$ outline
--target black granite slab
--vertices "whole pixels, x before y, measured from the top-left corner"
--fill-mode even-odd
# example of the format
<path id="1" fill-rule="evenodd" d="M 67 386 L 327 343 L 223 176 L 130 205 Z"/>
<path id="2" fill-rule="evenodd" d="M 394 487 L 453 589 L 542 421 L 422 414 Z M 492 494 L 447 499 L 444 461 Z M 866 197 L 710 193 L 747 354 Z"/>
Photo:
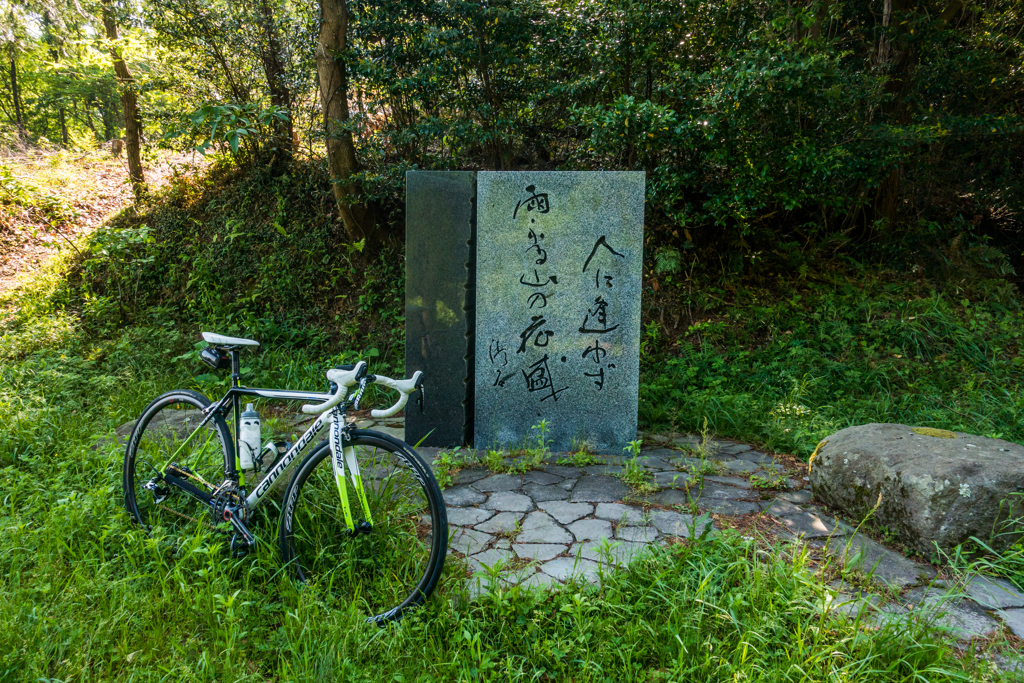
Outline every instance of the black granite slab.
<path id="1" fill-rule="evenodd" d="M 473 332 L 473 278 L 475 211 L 475 173 L 409 171 L 406 177 L 406 376 L 422 369 L 425 377 L 425 405 L 423 414 L 412 402 L 406 409 L 405 440 L 412 445 L 443 447 L 457 446 L 472 442 L 473 416 L 473 358 L 470 352 Z"/>

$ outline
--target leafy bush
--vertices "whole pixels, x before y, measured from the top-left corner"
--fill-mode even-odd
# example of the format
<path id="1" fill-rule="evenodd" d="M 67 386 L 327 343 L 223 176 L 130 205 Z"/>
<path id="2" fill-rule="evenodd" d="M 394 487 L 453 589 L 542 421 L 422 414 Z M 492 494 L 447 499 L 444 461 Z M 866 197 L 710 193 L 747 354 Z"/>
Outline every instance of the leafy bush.
<path id="1" fill-rule="evenodd" d="M 945 292 L 934 283 L 909 281 L 895 273 L 872 274 L 854 269 L 820 275 L 802 282 L 775 277 L 760 286 L 753 282 L 721 288 L 711 282 L 659 279 L 666 284 L 661 293 L 645 301 L 649 319 L 667 309 L 672 317 L 651 323 L 656 341 L 642 360 L 641 421 L 651 425 L 672 425 L 683 431 L 697 432 L 705 415 L 719 434 L 763 443 L 773 450 L 810 455 L 818 441 L 843 427 L 871 422 L 902 422 L 1022 441 L 1021 411 L 1024 406 L 1024 366 L 1020 361 L 1022 309 L 1013 289 L 1000 280 L 955 280 Z M 696 320 L 688 325 L 687 309 L 694 311 Z"/>
<path id="2" fill-rule="evenodd" d="M 288 119 L 289 113 L 285 108 L 272 105 L 265 108 L 256 103 L 240 104 L 205 104 L 193 112 L 182 116 L 174 126 L 167 128 L 164 134 L 164 141 L 177 141 L 183 138 L 185 147 L 194 149 L 204 155 L 212 151 L 223 151 L 227 149 L 242 161 L 249 161 L 274 143 L 275 128 Z"/>

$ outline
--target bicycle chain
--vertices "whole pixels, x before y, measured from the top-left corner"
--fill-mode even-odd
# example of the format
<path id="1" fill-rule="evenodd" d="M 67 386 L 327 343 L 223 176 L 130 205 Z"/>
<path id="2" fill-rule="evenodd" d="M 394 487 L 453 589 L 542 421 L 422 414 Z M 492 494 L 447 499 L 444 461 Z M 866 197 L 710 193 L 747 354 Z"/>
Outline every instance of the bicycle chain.
<path id="1" fill-rule="evenodd" d="M 193 472 L 188 472 L 173 466 L 169 466 L 169 469 L 171 469 L 176 473 L 195 480 L 201 483 L 213 492 L 211 495 L 216 495 L 219 488 L 214 486 L 197 474 Z"/>
<path id="2" fill-rule="evenodd" d="M 184 471 L 176 467 L 171 467 L 175 473 L 180 474 L 197 481 L 213 491 L 211 495 L 215 496 L 219 495 L 222 490 L 232 482 L 227 481 L 220 486 L 215 487 L 197 474 Z M 221 532 L 221 530 L 212 525 L 158 503 L 156 507 L 160 508 L 185 519 L 215 531 Z M 229 494 L 239 502 L 244 500 L 233 491 Z"/>
<path id="3" fill-rule="evenodd" d="M 220 485 L 216 487 L 208 482 L 196 473 L 187 472 L 172 466 L 170 468 L 176 473 L 195 480 L 201 483 L 211 491 L 211 495 L 215 497 L 219 496 L 223 491 L 231 486 L 234 482 L 227 480 Z M 245 500 L 235 491 L 229 491 L 230 495 L 237 501 L 241 503 Z"/>
<path id="4" fill-rule="evenodd" d="M 215 531 L 220 531 L 216 527 L 185 514 L 165 506 L 161 504 L 157 504 L 156 507 L 166 510 L 166 511 L 190 521 L 201 525 Z"/>

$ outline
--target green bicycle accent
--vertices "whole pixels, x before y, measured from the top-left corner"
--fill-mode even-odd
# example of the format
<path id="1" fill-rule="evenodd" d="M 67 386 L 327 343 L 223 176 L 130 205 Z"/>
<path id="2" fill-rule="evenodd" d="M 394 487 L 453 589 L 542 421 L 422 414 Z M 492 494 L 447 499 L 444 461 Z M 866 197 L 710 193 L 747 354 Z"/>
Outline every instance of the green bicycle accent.
<path id="1" fill-rule="evenodd" d="M 368 523 L 373 524 L 372 518 L 368 502 L 366 496 L 361 474 L 354 475 L 356 493 Z"/>
<path id="2" fill-rule="evenodd" d="M 347 527 L 351 532 L 356 529 L 350 503 L 347 484 L 345 480 L 345 468 L 339 462 L 335 471 L 335 478 Z M 351 470 L 351 477 L 356 495 L 362 509 L 366 522 L 372 525 L 372 517 L 361 475 Z M 357 462 L 354 450 L 346 441 L 342 449 L 342 457 L 349 461 L 350 465 Z"/>
<path id="3" fill-rule="evenodd" d="M 350 531 L 354 531 L 355 527 L 349 502 L 348 494 L 343 472 L 339 475 L 336 471 L 335 477 L 341 500 L 342 508 L 346 525 Z"/>
<path id="4" fill-rule="evenodd" d="M 210 420 L 210 416 L 207 416 L 197 427 L 170 457 L 164 465 L 160 469 L 161 474 L 166 474 L 166 470 L 169 465 L 176 460 L 182 451 L 202 429 Z M 236 464 L 237 462 L 237 455 L 236 457 Z"/>

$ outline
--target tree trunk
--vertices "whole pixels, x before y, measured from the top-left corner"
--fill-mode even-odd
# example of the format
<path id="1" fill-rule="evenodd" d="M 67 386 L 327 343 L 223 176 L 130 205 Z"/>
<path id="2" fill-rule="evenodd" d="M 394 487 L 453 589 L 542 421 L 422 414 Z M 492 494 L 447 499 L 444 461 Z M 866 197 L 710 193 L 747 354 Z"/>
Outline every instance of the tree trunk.
<path id="1" fill-rule="evenodd" d="M 276 121 L 274 125 L 274 136 L 276 148 L 289 153 L 292 147 L 293 129 L 291 110 L 291 94 L 287 86 L 285 69 L 281 59 L 281 46 L 270 0 L 260 0 L 259 10 L 261 27 L 264 39 L 261 45 L 261 58 L 272 105 L 286 109 L 288 117 L 283 121 Z"/>
<path id="2" fill-rule="evenodd" d="M 15 114 L 15 124 L 19 135 L 23 136 L 25 132 L 24 125 L 24 113 L 20 98 L 20 91 L 17 78 L 17 69 L 16 60 L 13 53 L 10 59 L 10 69 L 13 99 Z"/>
<path id="3" fill-rule="evenodd" d="M 828 17 L 833 0 L 820 0 L 813 23 L 808 30 L 808 36 L 816 40 L 821 37 L 822 28 L 825 21 Z"/>
<path id="4" fill-rule="evenodd" d="M 49 47 L 49 52 L 55 66 L 59 64 L 61 56 L 60 49 L 60 41 L 54 33 L 53 28 L 54 21 L 51 17 L 50 11 L 46 10 L 43 14 L 43 22 L 46 41 Z M 61 102 L 58 106 L 58 116 L 61 132 L 61 136 L 62 144 L 65 148 L 69 146 L 69 140 L 65 109 L 62 94 Z"/>
<path id="5" fill-rule="evenodd" d="M 359 170 L 352 135 L 348 129 L 349 109 L 346 66 L 343 60 L 347 44 L 347 8 L 344 0 L 320 0 L 321 20 L 316 60 L 325 126 L 328 165 L 334 194 L 341 219 L 350 241 L 355 242 L 366 239 L 368 247 L 373 232 L 370 213 L 365 205 L 357 201 L 358 188 L 351 182 L 351 176 Z"/>
<path id="6" fill-rule="evenodd" d="M 912 49 L 899 34 L 901 21 L 908 13 L 907 0 L 883 0 L 883 32 L 879 42 L 876 62 L 881 66 L 887 66 L 889 72 L 884 88 L 892 97 L 884 109 L 894 123 L 905 123 L 907 113 L 903 101 L 903 97 L 913 60 Z M 901 170 L 898 166 L 891 170 L 889 174 L 880 184 L 874 205 L 874 211 L 876 218 L 885 220 L 888 226 L 894 225 L 898 216 L 901 174 Z"/>
<path id="7" fill-rule="evenodd" d="M 110 51 L 119 87 L 125 126 L 125 139 L 130 181 L 137 200 L 141 199 L 147 192 L 141 157 L 142 120 L 138 105 L 134 79 L 116 43 L 111 42 Z M 102 14 L 107 40 L 118 41 L 118 33 L 111 0 L 104 0 Z"/>
<path id="8" fill-rule="evenodd" d="M 69 147 L 69 138 L 65 110 L 62 105 L 59 109 L 59 120 L 61 129 L 62 143 L 64 147 Z"/>

